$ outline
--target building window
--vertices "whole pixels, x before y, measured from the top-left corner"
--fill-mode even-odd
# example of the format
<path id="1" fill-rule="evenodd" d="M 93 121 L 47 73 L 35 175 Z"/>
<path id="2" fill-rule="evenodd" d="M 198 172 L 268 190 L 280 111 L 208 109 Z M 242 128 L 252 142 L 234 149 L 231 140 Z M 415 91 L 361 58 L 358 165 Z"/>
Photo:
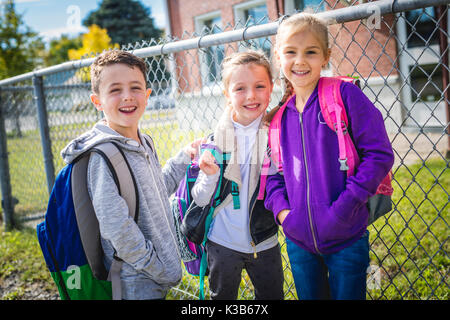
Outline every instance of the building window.
<path id="1" fill-rule="evenodd" d="M 201 66 L 200 65 L 201 70 L 202 80 L 205 85 L 211 85 L 221 80 L 220 68 L 224 57 L 224 46 L 222 45 L 205 48 L 199 51 L 199 55 Z M 196 31 L 201 35 L 207 35 L 221 33 L 221 21 L 220 12 L 214 12 L 195 18 L 196 26 Z"/>
<path id="2" fill-rule="evenodd" d="M 434 8 L 432 7 L 428 7 L 423 9 L 418 9 L 406 12 L 405 11 L 407 35 L 410 35 L 407 40 L 407 44 L 409 48 L 429 45 L 438 44 L 439 39 L 438 38 L 439 34 L 436 31 L 436 27 L 437 21 Z"/>
<path id="3" fill-rule="evenodd" d="M 306 9 L 312 9 L 314 13 L 315 12 L 325 11 L 324 5 L 324 1 L 322 0 L 285 0 L 285 13 L 288 14 L 292 14 L 296 12 L 302 11 Z"/>
<path id="4" fill-rule="evenodd" d="M 402 102 L 408 111 L 405 121 L 405 126 L 413 126 L 442 127 L 442 122 L 436 119 L 445 119 L 445 103 L 442 98 L 443 91 L 442 76 L 442 69 L 439 44 L 439 37 L 437 17 L 436 13 L 433 7 L 426 8 L 409 11 L 397 14 L 397 21 L 396 25 L 397 29 L 398 39 L 400 75 L 404 83 L 401 92 Z M 450 23 L 450 14 L 447 18 L 447 23 Z M 444 30 L 445 34 L 448 34 L 448 30 Z"/>
<path id="5" fill-rule="evenodd" d="M 246 26 L 268 23 L 267 8 L 265 4 L 255 7 L 249 8 L 245 10 L 244 9 L 244 14 L 246 22 Z"/>
<path id="6" fill-rule="evenodd" d="M 265 0 L 254 0 L 239 4 L 234 6 L 235 21 L 235 25 L 239 28 L 240 27 L 247 27 L 255 25 L 259 25 L 269 23 L 269 20 L 266 2 Z M 259 49 L 264 51 L 267 57 L 270 57 L 270 54 L 272 45 L 270 40 L 267 36 L 266 38 L 259 38 L 246 41 L 246 45 L 251 48 L 255 49 Z"/>
<path id="7" fill-rule="evenodd" d="M 406 62 L 408 70 L 407 74 L 410 79 L 411 91 L 410 95 L 411 101 L 424 102 L 439 101 L 442 91 L 441 69 L 438 63 L 439 58 L 435 53 L 439 52 L 438 44 L 439 42 L 439 34 L 436 27 L 437 23 L 436 13 L 433 7 L 425 8 L 404 12 L 404 37 L 406 44 L 405 50 L 408 54 L 405 57 L 402 62 Z"/>
<path id="8" fill-rule="evenodd" d="M 429 102 L 440 101 L 442 96 L 442 70 L 440 64 L 425 64 L 423 65 L 418 65 L 410 66 L 410 73 L 412 90 L 412 101 Z"/>

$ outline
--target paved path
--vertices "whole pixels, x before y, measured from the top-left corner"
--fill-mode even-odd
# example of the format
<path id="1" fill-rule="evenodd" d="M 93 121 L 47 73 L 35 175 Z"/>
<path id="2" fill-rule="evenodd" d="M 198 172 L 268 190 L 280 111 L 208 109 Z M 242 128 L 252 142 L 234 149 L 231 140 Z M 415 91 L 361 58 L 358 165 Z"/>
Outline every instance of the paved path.
<path id="1" fill-rule="evenodd" d="M 406 165 L 410 165 L 419 161 L 429 160 L 431 158 L 444 158 L 447 148 L 447 136 L 440 133 L 433 133 L 427 132 L 426 134 L 416 133 L 402 133 L 392 134 L 389 136 L 393 146 L 395 157 L 395 161 L 394 168 L 402 163 Z"/>

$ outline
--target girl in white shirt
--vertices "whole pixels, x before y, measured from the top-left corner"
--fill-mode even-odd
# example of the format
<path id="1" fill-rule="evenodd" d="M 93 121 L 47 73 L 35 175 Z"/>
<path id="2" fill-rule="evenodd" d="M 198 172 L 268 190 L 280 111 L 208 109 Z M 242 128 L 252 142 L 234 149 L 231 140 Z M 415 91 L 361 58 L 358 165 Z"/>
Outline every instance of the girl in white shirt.
<path id="1" fill-rule="evenodd" d="M 209 285 L 212 299 L 236 299 L 243 269 L 245 268 L 254 286 L 256 299 L 283 299 L 283 274 L 280 250 L 277 237 L 278 228 L 271 212 L 264 208 L 263 200 L 257 200 L 261 167 L 267 145 L 267 128 L 263 119 L 270 101 L 273 85 L 270 64 L 264 54 L 254 51 L 247 51 L 233 54 L 223 60 L 222 79 L 225 87 L 224 94 L 227 100 L 227 106 L 214 132 L 213 139 L 207 143 L 213 143 L 224 153 L 230 152 L 230 158 L 222 177 L 238 185 L 240 206 L 236 206 L 231 191 L 215 210 L 206 245 L 209 273 Z M 220 173 L 214 157 L 210 152 L 205 151 L 199 161 L 201 171 L 193 188 L 192 195 L 195 202 L 201 206 L 207 205 L 210 201 L 218 181 Z"/>

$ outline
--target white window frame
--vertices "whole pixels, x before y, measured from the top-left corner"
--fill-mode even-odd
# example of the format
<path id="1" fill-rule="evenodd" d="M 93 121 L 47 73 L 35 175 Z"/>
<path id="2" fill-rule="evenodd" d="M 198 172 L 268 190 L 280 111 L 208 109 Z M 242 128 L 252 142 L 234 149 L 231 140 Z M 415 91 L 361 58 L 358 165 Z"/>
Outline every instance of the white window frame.
<path id="1" fill-rule="evenodd" d="M 268 17 L 268 12 L 267 1 L 265 0 L 251 0 L 246 2 L 237 4 L 233 6 L 234 16 L 235 25 L 238 25 L 239 22 L 242 27 L 245 27 L 247 20 L 244 12 L 249 9 L 263 5 L 265 5 L 267 10 L 267 15 Z M 272 49 L 271 48 L 269 55 L 270 57 L 272 53 Z M 244 51 L 244 48 L 239 49 Z M 259 39 L 255 39 L 253 40 L 257 40 Z M 263 48 L 259 48 L 257 49 L 261 49 Z"/>
<path id="2" fill-rule="evenodd" d="M 284 3 L 284 14 L 289 15 L 294 14 L 296 11 L 296 9 L 294 5 L 294 0 L 285 0 Z"/>
<path id="3" fill-rule="evenodd" d="M 290 15 L 295 13 L 297 9 L 294 4 L 294 0 L 285 0 L 284 3 L 284 11 L 286 15 Z M 324 3 L 321 4 L 324 5 Z"/>
<path id="4" fill-rule="evenodd" d="M 205 22 L 220 17 L 220 26 L 217 26 L 221 28 L 223 24 L 221 16 L 221 10 L 216 10 L 218 11 L 214 11 L 194 17 L 195 29 L 196 33 L 200 35 L 202 34 L 202 31 L 205 25 Z M 203 62 L 205 59 L 205 53 L 201 50 L 198 51 L 199 56 L 200 70 L 202 85 L 205 87 L 213 86 L 217 83 L 218 85 L 221 81 L 212 82 L 214 83 L 209 82 L 209 76 L 210 70 L 208 66 Z M 220 74 L 220 66 L 218 66 L 218 71 Z"/>
<path id="5" fill-rule="evenodd" d="M 246 2 L 234 5 L 233 7 L 235 24 L 236 26 L 240 21 L 244 26 L 246 22 L 247 22 L 245 16 L 244 11 L 251 8 L 260 6 L 261 5 L 266 5 L 267 8 L 267 1 L 265 0 L 251 0 Z"/>

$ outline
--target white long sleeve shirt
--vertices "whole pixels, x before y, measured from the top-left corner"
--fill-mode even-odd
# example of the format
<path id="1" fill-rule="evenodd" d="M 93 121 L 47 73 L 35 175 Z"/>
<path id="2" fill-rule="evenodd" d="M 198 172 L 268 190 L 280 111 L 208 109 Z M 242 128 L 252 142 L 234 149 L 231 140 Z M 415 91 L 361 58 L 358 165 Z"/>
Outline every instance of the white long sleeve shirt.
<path id="1" fill-rule="evenodd" d="M 238 151 L 238 159 L 241 173 L 242 185 L 239 191 L 240 209 L 234 209 L 232 202 L 218 212 L 211 224 L 208 239 L 223 246 L 240 252 L 249 253 L 258 252 L 272 248 L 278 243 L 277 234 L 259 244 L 254 247 L 251 245 L 252 241 L 250 234 L 249 219 L 249 209 L 246 205 L 248 201 L 250 165 L 252 151 L 262 116 L 249 125 L 244 126 L 232 120 L 234 127 Z M 208 204 L 211 198 L 219 177 L 219 173 L 208 176 L 201 171 L 192 192 L 193 199 L 200 206 Z"/>

